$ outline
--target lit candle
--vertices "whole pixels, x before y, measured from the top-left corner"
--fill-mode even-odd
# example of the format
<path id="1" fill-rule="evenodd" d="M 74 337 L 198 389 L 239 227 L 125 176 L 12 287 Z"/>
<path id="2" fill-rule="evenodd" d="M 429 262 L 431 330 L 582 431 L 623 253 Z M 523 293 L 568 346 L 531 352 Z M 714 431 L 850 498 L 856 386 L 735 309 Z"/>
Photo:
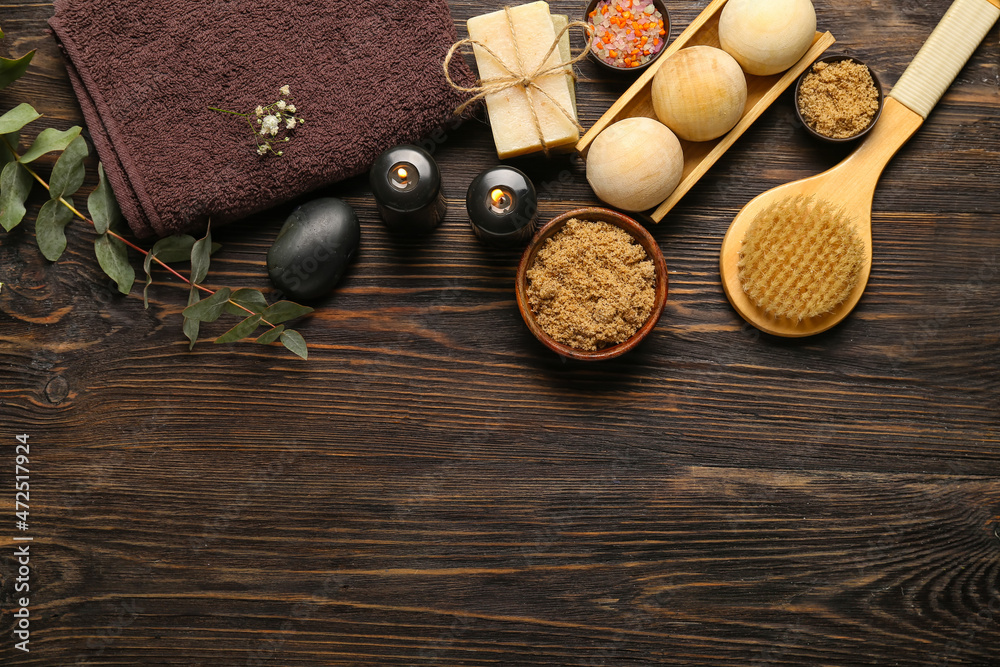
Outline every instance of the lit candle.
<path id="1" fill-rule="evenodd" d="M 370 183 L 381 217 L 391 232 L 402 235 L 414 236 L 428 233 L 438 226 L 447 211 L 447 204 L 441 192 L 441 175 L 437 164 L 428 152 L 418 146 L 404 145 L 388 149 L 377 158 L 370 172 Z"/>
<path id="2" fill-rule="evenodd" d="M 537 200 L 536 191 L 530 179 L 519 170 L 506 166 L 501 166 L 483 172 L 474 179 L 468 190 L 466 204 L 473 231 L 481 241 L 489 245 L 507 247 L 522 244 L 531 238 L 535 230 L 537 213 Z"/>
<path id="3" fill-rule="evenodd" d="M 419 178 L 416 172 L 416 168 L 411 163 L 402 162 L 393 166 L 390 170 L 390 182 L 397 190 L 404 191 L 412 190 L 417 185 Z"/>

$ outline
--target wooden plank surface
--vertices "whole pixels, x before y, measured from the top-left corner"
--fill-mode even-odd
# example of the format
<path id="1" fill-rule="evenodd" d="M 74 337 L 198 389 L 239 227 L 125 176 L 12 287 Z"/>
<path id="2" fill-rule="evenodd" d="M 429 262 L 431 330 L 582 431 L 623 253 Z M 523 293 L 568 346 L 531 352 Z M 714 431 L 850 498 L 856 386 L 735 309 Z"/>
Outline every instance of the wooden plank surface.
<path id="1" fill-rule="evenodd" d="M 873 219 L 875 259 L 867 292 L 850 318 L 826 334 L 803 340 L 776 340 L 744 325 L 725 299 L 717 272 L 719 244 L 734 214 L 757 193 L 832 166 L 844 155 L 810 141 L 798 127 L 787 92 L 653 231 L 666 256 L 672 288 L 663 320 L 634 353 L 596 367 L 565 363 L 537 344 L 519 318 L 512 291 L 518 251 L 493 252 L 478 245 L 464 220 L 464 191 L 477 172 L 497 163 L 488 128 L 477 121 L 452 129 L 435 145 L 450 209 L 445 224 L 424 241 L 400 242 L 386 234 L 362 178 L 325 189 L 355 205 L 362 220 L 362 251 L 338 290 L 300 327 L 313 349 L 305 364 L 277 348 L 201 345 L 189 353 L 179 325 L 185 291 L 160 274 L 147 311 L 139 293 L 118 297 L 92 258 L 93 232 L 73 225 L 65 258 L 51 265 L 36 250 L 30 223 L 0 240 L 0 509 L 0 664 L 13 665 L 531 665 L 995 664 L 1000 643 L 1000 194 L 1000 46 L 995 26 L 926 123 L 888 166 L 876 192 Z M 945 10 L 945 0 L 816 0 L 820 28 L 836 34 L 838 46 L 868 61 L 889 89 Z M 45 29 L 49 3 L 0 4 L 0 56 L 40 50 L 27 76 L 0 96 L 0 110 L 26 100 L 45 114 L 37 129 L 82 121 L 57 48 Z M 222 244 L 208 283 L 268 289 L 264 256 L 290 205 L 217 232 Z M 14 434 L 31 435 L 31 653 L 15 650 Z M 543 218 L 595 201 L 577 158 L 516 161 L 539 186 Z M 629 85 L 584 62 L 579 83 L 580 117 L 590 126 Z M 668 2 L 675 36 L 707 2 Z M 502 4 L 453 0 L 456 24 Z M 553 9 L 575 15 L 579 3 L 553 0 Z"/>

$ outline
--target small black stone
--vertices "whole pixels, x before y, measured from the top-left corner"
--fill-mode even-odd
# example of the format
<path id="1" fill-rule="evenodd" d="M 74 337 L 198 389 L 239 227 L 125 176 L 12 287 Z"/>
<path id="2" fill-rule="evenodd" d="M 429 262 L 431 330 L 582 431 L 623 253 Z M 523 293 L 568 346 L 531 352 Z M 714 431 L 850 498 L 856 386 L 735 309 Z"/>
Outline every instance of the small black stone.
<path id="1" fill-rule="evenodd" d="M 333 198 L 322 198 L 302 204 L 292 212 L 282 227 L 268 253 L 267 262 L 269 276 L 273 284 L 289 298 L 299 301 L 315 300 L 329 293 L 338 282 L 355 254 L 360 242 L 360 223 L 353 208 L 341 200 Z"/>

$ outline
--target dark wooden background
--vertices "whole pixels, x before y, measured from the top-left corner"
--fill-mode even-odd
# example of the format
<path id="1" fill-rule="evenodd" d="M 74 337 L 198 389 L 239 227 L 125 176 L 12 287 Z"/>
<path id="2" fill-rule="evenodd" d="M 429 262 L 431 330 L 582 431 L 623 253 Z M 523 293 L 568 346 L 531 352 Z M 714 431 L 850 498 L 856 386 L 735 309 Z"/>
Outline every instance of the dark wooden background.
<path id="1" fill-rule="evenodd" d="M 189 353 L 179 324 L 186 291 L 160 273 L 145 311 L 139 287 L 120 298 L 96 267 L 92 230 L 73 224 L 65 258 L 51 265 L 36 251 L 31 223 L 0 238 L 0 493 L 1 663 L 7 665 L 279 665 L 1000 664 L 1000 431 L 1000 143 L 998 30 L 995 26 L 924 126 L 887 168 L 873 203 L 875 262 L 866 296 L 845 323 L 823 335 L 795 342 L 756 334 L 732 311 L 721 289 L 716 262 L 721 238 L 739 207 L 767 188 L 833 166 L 843 155 L 811 142 L 798 127 L 786 93 L 653 232 L 663 248 L 672 280 L 668 308 L 650 339 L 621 360 L 591 366 L 564 362 L 533 340 L 514 306 L 513 277 L 519 252 L 484 250 L 471 235 L 464 217 L 464 192 L 478 170 L 497 164 L 488 127 L 469 122 L 435 146 L 450 207 L 446 223 L 424 242 L 401 242 L 387 236 L 362 178 L 328 188 L 357 208 L 363 222 L 362 250 L 340 288 L 301 326 L 313 358 L 303 363 L 278 347 L 200 345 Z M 949 4 L 943 0 L 817 0 L 819 26 L 869 62 L 890 88 Z M 0 110 L 26 100 L 45 114 L 36 129 L 82 122 L 58 50 L 45 29 L 51 3 L 0 2 L 4 55 L 39 49 L 28 75 L 0 95 Z M 13 650 L 13 446 L 18 433 L 31 435 L 31 653 Z M 225 230 L 208 284 L 267 288 L 265 253 L 290 205 Z M 539 185 L 543 218 L 595 202 L 578 159 L 519 161 Z M 582 119 L 589 127 L 626 87 L 585 62 L 578 87 Z M 675 37 L 707 2 L 671 1 Z M 452 13 L 463 35 L 465 19 L 501 4 L 455 0 Z M 583 3 L 554 0 L 554 10 L 576 13 Z"/>

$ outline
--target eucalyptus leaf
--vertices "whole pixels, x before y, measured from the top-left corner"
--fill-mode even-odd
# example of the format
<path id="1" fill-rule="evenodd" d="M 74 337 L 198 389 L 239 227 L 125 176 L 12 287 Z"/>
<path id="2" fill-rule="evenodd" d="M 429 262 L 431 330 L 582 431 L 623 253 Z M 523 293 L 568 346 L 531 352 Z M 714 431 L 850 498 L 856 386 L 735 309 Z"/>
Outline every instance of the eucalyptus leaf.
<path id="1" fill-rule="evenodd" d="M 36 238 L 37 246 L 48 261 L 57 261 L 66 248 L 67 243 L 64 231 L 65 227 L 73 218 L 73 212 L 62 203 L 57 200 L 49 200 L 42 205 L 35 222 Z M 68 199 L 68 203 L 73 204 L 72 199 Z"/>
<path id="2" fill-rule="evenodd" d="M 146 279 L 143 291 L 143 301 L 145 310 L 149 308 L 148 297 L 148 290 L 151 285 L 153 280 L 151 271 L 152 267 L 152 263 L 155 257 L 155 253 L 151 251 L 145 255 L 143 266 L 146 275 Z"/>
<path id="3" fill-rule="evenodd" d="M 190 278 L 192 283 L 199 284 L 206 279 L 209 270 L 212 245 L 210 224 L 206 231 L 205 237 L 195 242 L 191 250 L 190 258 L 191 260 L 191 274 Z"/>
<path id="4" fill-rule="evenodd" d="M 0 165 L 4 165 L 16 159 L 16 152 L 18 148 L 20 140 L 20 134 L 18 130 L 10 133 L 0 135 Z"/>
<path id="5" fill-rule="evenodd" d="M 28 103 L 22 103 L 0 116 L 0 134 L 7 134 L 21 130 L 27 124 L 41 117 L 35 109 Z"/>
<path id="6" fill-rule="evenodd" d="M 280 339 L 283 345 L 289 350 L 304 360 L 308 359 L 308 350 L 304 339 L 297 331 L 289 329 L 284 331 L 280 335 Z"/>
<path id="7" fill-rule="evenodd" d="M 200 321 L 189 317 L 184 317 L 183 324 L 183 332 L 190 342 L 189 345 L 189 350 L 192 350 L 197 340 L 200 328 Z M 198 288 L 192 287 L 189 293 L 188 306 L 191 306 L 200 302 L 200 294 Z"/>
<path id="8" fill-rule="evenodd" d="M 185 262 L 190 260 L 191 252 L 196 240 L 193 236 L 177 234 L 160 240 L 154 245 L 153 250 L 155 250 L 157 258 L 166 263 L 170 263 Z M 214 242 L 211 250 L 213 254 L 221 249 L 222 245 Z"/>
<path id="9" fill-rule="evenodd" d="M 230 302 L 226 306 L 226 312 L 233 315 L 245 316 L 247 311 L 234 304 L 238 304 L 248 309 L 253 313 L 257 314 L 262 313 L 267 309 L 268 305 L 266 299 L 262 293 L 258 290 L 247 288 L 243 288 L 235 291 L 230 298 Z"/>
<path id="10" fill-rule="evenodd" d="M 263 334 L 255 340 L 256 343 L 266 345 L 270 344 L 276 341 L 285 329 L 284 325 L 279 325 L 272 328 Z"/>
<path id="11" fill-rule="evenodd" d="M 266 309 L 263 314 L 265 320 L 272 324 L 278 324 L 298 318 L 313 312 L 313 308 L 302 306 L 290 301 L 284 300 L 275 303 Z"/>
<path id="12" fill-rule="evenodd" d="M 166 264 L 176 262 L 187 261 L 190 257 L 192 248 L 196 242 L 195 238 L 189 235 L 177 234 L 157 240 L 146 256 L 144 262 L 144 269 L 147 277 L 143 293 L 144 305 L 148 309 L 148 289 L 152 282 L 152 265 L 155 260 Z"/>
<path id="13" fill-rule="evenodd" d="M 47 153 L 54 151 L 61 151 L 66 149 L 80 134 L 82 128 L 77 125 L 67 130 L 62 131 L 51 128 L 44 129 L 37 137 L 29 149 L 22 155 L 20 160 L 21 164 L 27 164 Z"/>
<path id="14" fill-rule="evenodd" d="M 12 59 L 0 58 L 0 89 L 4 88 L 24 74 L 35 53 L 34 49 L 20 58 Z M 0 33 L 1 38 L 3 33 Z"/>
<path id="15" fill-rule="evenodd" d="M 172 236 L 166 237 L 159 240 L 155 243 L 151 251 L 157 258 L 166 263 L 170 263 L 187 261 L 190 257 L 191 250 L 196 241 L 193 236 L 177 234 Z"/>
<path id="16" fill-rule="evenodd" d="M 221 288 L 211 296 L 194 304 L 187 307 L 183 312 L 184 317 L 195 319 L 204 322 L 213 322 L 219 318 L 223 313 L 224 307 L 231 294 L 230 288 Z"/>
<path id="17" fill-rule="evenodd" d="M 123 294 L 128 294 L 131 290 L 135 280 L 135 273 L 128 261 L 127 246 L 119 239 L 104 233 L 95 240 L 95 252 L 102 270 L 117 283 L 119 291 Z"/>
<path id="18" fill-rule="evenodd" d="M 88 210 L 98 233 L 102 235 L 121 220 L 121 212 L 114 194 L 104 175 L 103 165 L 99 163 L 98 169 L 99 182 L 97 188 L 89 195 L 87 203 Z"/>
<path id="19" fill-rule="evenodd" d="M 146 279 L 143 291 L 143 301 L 145 310 L 149 308 L 148 299 L 148 290 L 151 285 L 153 280 L 152 275 L 152 263 L 156 257 L 155 246 L 154 244 L 154 248 L 146 254 L 143 264 L 143 268 L 146 275 Z"/>
<path id="20" fill-rule="evenodd" d="M 85 176 L 85 166 L 83 161 L 90 154 L 85 138 L 77 136 L 61 154 L 53 167 L 49 183 L 50 187 L 50 198 L 57 200 L 61 197 L 67 197 L 73 194 L 82 186 Z"/>
<path id="21" fill-rule="evenodd" d="M 256 330 L 260 323 L 261 318 L 261 314 L 255 314 L 246 318 L 230 330 L 215 340 L 216 344 L 230 343 L 239 341 L 248 336 Z"/>
<path id="22" fill-rule="evenodd" d="M 10 231 L 20 223 L 26 212 L 24 203 L 30 192 L 33 181 L 31 176 L 24 167 L 17 162 L 8 162 L 0 174 L 0 225 L 5 231 Z"/>

